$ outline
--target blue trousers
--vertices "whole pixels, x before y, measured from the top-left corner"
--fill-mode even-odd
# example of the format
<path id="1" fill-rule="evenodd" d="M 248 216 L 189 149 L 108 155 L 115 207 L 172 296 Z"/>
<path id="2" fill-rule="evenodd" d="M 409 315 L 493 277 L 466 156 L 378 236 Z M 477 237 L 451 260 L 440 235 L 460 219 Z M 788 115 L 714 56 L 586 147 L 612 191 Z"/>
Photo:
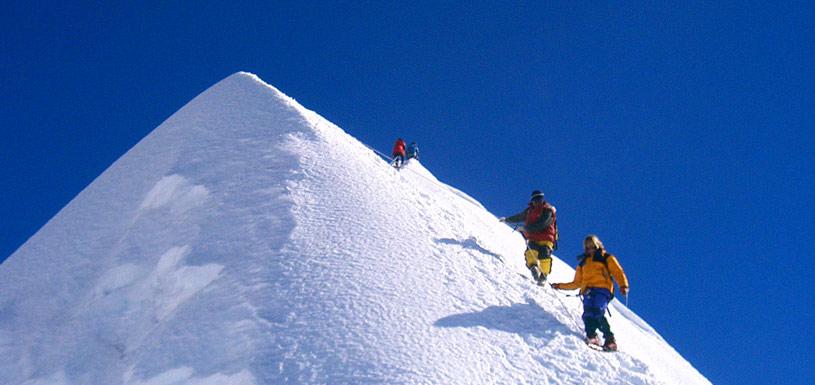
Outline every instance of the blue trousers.
<path id="1" fill-rule="evenodd" d="M 606 339 L 613 336 L 608 321 L 605 316 L 606 311 L 609 303 L 613 297 L 610 291 L 604 288 L 589 288 L 583 297 L 583 305 L 584 311 L 582 317 L 584 324 L 587 338 L 592 338 L 596 336 L 596 330 L 600 329 Z"/>

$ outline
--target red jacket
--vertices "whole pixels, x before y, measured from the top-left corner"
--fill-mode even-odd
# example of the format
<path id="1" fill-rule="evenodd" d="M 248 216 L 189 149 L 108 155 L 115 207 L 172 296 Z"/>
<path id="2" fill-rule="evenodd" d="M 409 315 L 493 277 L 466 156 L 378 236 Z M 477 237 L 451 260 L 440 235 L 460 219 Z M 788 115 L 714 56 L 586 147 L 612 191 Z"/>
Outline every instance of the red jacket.
<path id="1" fill-rule="evenodd" d="M 547 203 L 543 203 L 545 204 L 536 206 L 532 205 L 528 208 L 525 224 L 527 231 L 527 239 L 534 241 L 548 241 L 554 243 L 557 239 L 555 208 Z M 551 216 L 551 222 L 542 229 L 538 230 L 534 228 L 536 224 L 540 226 L 539 222 L 544 211 L 549 211 Z"/>
<path id="2" fill-rule="evenodd" d="M 505 219 L 507 222 L 516 223 L 523 221 L 526 229 L 525 235 L 528 240 L 540 242 L 547 241 L 555 244 L 557 239 L 556 208 L 547 202 L 543 202 L 543 204 L 537 205 L 530 203 L 528 207 L 522 212 Z"/>
<path id="3" fill-rule="evenodd" d="M 403 158 L 405 155 L 405 148 L 406 146 L 404 140 L 400 139 L 398 139 L 395 144 L 393 150 L 392 155 L 396 156 L 397 155 L 401 155 Z"/>

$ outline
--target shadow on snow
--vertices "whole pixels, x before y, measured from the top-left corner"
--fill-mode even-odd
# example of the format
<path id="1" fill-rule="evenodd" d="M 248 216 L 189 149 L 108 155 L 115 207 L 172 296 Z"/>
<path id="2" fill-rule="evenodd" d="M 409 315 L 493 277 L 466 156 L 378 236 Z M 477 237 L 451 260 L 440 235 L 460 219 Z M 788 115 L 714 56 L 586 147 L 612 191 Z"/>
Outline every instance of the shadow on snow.
<path id="1" fill-rule="evenodd" d="M 436 242 L 440 244 L 453 245 L 459 246 L 465 249 L 470 249 L 497 259 L 503 263 L 504 261 L 501 255 L 493 252 L 486 249 L 480 245 L 475 237 L 470 237 L 463 241 L 455 239 L 447 238 L 436 239 Z"/>
<path id="2" fill-rule="evenodd" d="M 464 313 L 447 316 L 436 321 L 433 326 L 449 328 L 460 327 L 464 328 L 483 327 L 488 329 L 517 334 L 523 337 L 531 336 L 541 338 L 550 337 L 554 334 L 560 334 L 569 335 L 575 333 L 537 304 L 531 301 L 527 303 L 518 303 L 507 306 L 490 306 L 482 310 L 469 313 Z"/>

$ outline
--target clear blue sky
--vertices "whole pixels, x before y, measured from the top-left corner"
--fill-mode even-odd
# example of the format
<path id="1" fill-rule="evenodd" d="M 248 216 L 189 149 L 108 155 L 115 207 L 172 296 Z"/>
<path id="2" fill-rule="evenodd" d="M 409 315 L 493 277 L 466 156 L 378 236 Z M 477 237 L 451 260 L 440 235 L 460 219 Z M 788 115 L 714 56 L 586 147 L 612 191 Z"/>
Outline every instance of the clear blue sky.
<path id="1" fill-rule="evenodd" d="M 0 130 L 0 192 L 0 260 L 10 255 L 110 164 L 194 96 L 233 72 L 251 71 L 369 145 L 388 152 L 396 135 L 419 142 L 424 164 L 442 180 L 472 195 L 498 216 L 522 210 L 532 189 L 541 189 L 558 209 L 562 240 L 559 255 L 571 263 L 587 233 L 597 233 L 619 257 L 632 282 L 631 306 L 715 384 L 810 383 L 815 372 L 807 337 L 813 322 L 812 268 L 808 266 L 813 218 L 813 93 L 815 14 L 807 2 L 650 2 L 601 5 L 569 1 L 551 2 L 458 4 L 421 1 L 395 8 L 380 2 L 344 2 L 336 5 L 262 2 L 157 2 L 147 5 L 110 5 L 97 2 L 7 2 L 0 5 Z"/>

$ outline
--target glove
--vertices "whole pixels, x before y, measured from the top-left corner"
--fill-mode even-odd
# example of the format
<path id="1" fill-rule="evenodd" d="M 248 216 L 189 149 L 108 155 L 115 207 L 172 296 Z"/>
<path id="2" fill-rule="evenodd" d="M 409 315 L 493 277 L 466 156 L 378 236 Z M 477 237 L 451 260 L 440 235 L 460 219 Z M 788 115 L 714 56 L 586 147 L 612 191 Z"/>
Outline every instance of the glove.
<path id="1" fill-rule="evenodd" d="M 553 289 L 560 290 L 560 285 L 562 284 L 558 283 L 553 283 L 550 285 Z"/>
<path id="2" fill-rule="evenodd" d="M 622 287 L 621 286 L 620 291 L 623 296 L 627 296 L 629 292 L 629 288 L 627 287 Z"/>

